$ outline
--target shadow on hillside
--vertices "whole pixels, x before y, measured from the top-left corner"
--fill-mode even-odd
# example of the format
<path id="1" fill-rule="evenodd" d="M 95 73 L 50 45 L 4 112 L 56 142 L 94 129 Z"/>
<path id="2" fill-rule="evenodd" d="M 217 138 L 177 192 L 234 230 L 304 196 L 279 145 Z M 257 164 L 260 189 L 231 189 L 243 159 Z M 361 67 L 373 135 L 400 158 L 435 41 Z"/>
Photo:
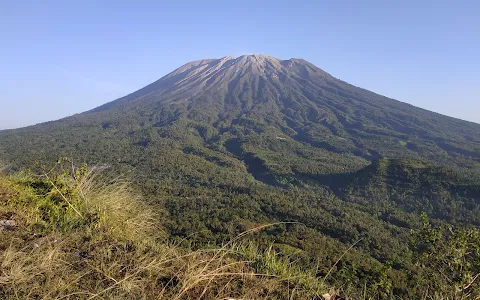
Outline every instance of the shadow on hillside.
<path id="1" fill-rule="evenodd" d="M 283 187 L 284 185 L 278 183 L 274 176 L 270 174 L 269 170 L 267 168 L 264 163 L 260 158 L 256 157 L 252 154 L 247 152 L 243 152 L 240 140 L 236 139 L 232 139 L 234 140 L 229 140 L 224 143 L 225 148 L 237 158 L 245 163 L 248 172 L 257 180 L 266 184 L 279 187 Z"/>

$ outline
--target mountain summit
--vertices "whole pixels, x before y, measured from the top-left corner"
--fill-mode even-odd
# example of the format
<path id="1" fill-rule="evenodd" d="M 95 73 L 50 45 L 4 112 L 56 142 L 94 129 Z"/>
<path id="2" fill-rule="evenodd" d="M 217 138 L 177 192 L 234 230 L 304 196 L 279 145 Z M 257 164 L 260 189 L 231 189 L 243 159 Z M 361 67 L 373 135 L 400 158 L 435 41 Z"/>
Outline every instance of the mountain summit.
<path id="1" fill-rule="evenodd" d="M 320 84 L 322 79 L 330 76 L 315 66 L 301 59 L 282 60 L 266 55 L 245 55 L 237 58 L 229 56 L 218 59 L 205 59 L 191 62 L 184 65 L 155 82 L 133 93 L 114 102 L 96 109 L 96 111 L 105 109 L 148 96 L 151 102 L 153 96 L 155 100 L 165 102 L 162 99 L 172 102 L 195 96 L 203 92 L 215 93 L 219 91 L 232 92 L 246 88 L 245 84 L 251 85 L 255 91 L 263 87 L 258 84 L 271 84 L 278 87 L 284 84 L 305 84 L 305 79 L 312 84 Z"/>

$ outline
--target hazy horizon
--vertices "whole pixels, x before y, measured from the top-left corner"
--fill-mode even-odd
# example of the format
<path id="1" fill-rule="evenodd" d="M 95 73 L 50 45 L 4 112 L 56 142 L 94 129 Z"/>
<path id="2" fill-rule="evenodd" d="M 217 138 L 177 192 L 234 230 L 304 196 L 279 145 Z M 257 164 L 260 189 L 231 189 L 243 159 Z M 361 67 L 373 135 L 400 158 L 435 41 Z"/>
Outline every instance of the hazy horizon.
<path id="1" fill-rule="evenodd" d="M 390 3 L 379 1 L 331 3 L 297 3 L 293 5 L 286 1 L 265 2 L 243 1 L 241 5 L 216 1 L 163 5 L 153 2 L 140 5 L 89 1 L 74 3 L 51 1 L 40 3 L 31 1 L 21 3 L 13 2 L 0 4 L 0 23 L 5 46 L 0 51 L 0 61 L 3 71 L 0 75 L 1 96 L 0 129 L 15 128 L 58 119 L 86 111 L 130 93 L 158 79 L 189 61 L 247 54 L 265 54 L 283 59 L 302 58 L 316 65 L 339 79 L 382 95 L 448 116 L 480 123 L 478 94 L 480 94 L 480 62 L 477 57 L 480 49 L 480 20 L 475 16 L 480 4 L 464 1 L 452 3 L 438 1 Z"/>

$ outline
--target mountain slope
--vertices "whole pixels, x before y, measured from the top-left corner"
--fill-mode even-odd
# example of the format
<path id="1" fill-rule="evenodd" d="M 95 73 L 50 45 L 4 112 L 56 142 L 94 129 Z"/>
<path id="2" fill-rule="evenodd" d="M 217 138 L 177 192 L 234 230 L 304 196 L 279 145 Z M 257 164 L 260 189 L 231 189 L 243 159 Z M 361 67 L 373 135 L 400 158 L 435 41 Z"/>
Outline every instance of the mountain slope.
<path id="1" fill-rule="evenodd" d="M 115 107 L 127 108 L 140 104 L 152 108 L 161 105 L 169 105 L 174 112 L 183 112 L 187 118 L 211 124 L 217 128 L 225 127 L 225 123 L 230 124 L 235 120 L 250 118 L 263 121 L 269 125 L 281 126 L 286 133 L 309 142 L 323 142 L 333 149 L 343 150 L 351 148 L 363 148 L 367 145 L 353 143 L 354 135 L 359 135 L 367 139 L 372 136 L 381 136 L 394 137 L 409 144 L 403 146 L 410 150 L 418 150 L 418 144 L 429 142 L 434 143 L 438 150 L 479 158 L 475 148 L 470 151 L 449 144 L 459 144 L 466 148 L 479 147 L 480 137 L 478 133 L 480 125 L 458 120 L 433 113 L 357 88 L 334 78 L 325 72 L 304 60 L 294 59 L 282 61 L 272 57 L 260 55 L 240 57 L 236 59 L 229 57 L 216 60 L 205 60 L 188 63 L 154 83 L 132 94 L 94 110 L 99 111 Z M 317 137 L 318 133 L 324 133 L 328 138 Z M 342 141 L 342 137 L 353 141 Z M 391 147 L 400 153 L 404 151 Z"/>

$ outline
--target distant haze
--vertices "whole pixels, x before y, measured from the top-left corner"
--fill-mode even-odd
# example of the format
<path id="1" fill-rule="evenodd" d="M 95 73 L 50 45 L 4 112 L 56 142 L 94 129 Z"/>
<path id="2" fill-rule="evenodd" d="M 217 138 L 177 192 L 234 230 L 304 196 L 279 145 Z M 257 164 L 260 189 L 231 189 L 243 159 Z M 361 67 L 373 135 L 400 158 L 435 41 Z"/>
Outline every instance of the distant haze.
<path id="1" fill-rule="evenodd" d="M 88 0 L 77 3 L 61 1 L 35 2 L 7 1 L 0 4 L 0 19 L 2 46 L 0 50 L 0 129 L 19 127 L 56 119 L 88 110 L 123 96 L 156 80 L 181 65 L 197 59 L 262 53 L 285 59 L 293 57 L 305 59 L 333 75 L 355 85 L 398 100 L 447 115 L 479 123 L 480 65 L 480 21 L 478 14 L 480 3 L 473 1 L 407 1 L 395 2 L 378 0 L 365 2 L 351 1 L 334 2 L 312 1 L 297 2 L 285 1 L 244 1 L 238 3 L 219 1 L 203 1 L 196 3 L 121 3 L 117 1 L 96 1 Z"/>

